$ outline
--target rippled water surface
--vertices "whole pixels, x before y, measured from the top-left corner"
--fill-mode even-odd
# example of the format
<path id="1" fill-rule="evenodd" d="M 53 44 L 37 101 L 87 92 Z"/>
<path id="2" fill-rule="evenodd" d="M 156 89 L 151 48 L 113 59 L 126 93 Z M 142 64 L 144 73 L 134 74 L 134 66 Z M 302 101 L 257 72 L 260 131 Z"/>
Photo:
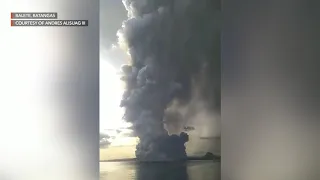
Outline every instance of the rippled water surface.
<path id="1" fill-rule="evenodd" d="M 137 164 L 133 162 L 100 162 L 100 180 L 220 180 L 220 162 L 202 161 L 191 161 L 187 163 L 157 163 Z"/>

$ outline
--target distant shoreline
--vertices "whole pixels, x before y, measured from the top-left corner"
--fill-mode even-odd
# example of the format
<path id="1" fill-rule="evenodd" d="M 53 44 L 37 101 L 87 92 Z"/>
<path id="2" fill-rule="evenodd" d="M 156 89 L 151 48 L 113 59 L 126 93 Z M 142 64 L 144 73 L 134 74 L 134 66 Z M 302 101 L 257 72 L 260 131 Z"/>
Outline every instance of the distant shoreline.
<path id="1" fill-rule="evenodd" d="M 221 157 L 222 156 L 214 155 L 214 158 L 210 158 L 203 156 L 199 157 L 193 156 L 187 157 L 187 159 L 180 160 L 164 161 L 138 161 L 137 158 L 127 158 L 121 159 L 105 160 L 101 160 L 98 162 L 131 162 L 148 163 L 160 163 L 175 162 L 192 161 L 220 161 Z"/>

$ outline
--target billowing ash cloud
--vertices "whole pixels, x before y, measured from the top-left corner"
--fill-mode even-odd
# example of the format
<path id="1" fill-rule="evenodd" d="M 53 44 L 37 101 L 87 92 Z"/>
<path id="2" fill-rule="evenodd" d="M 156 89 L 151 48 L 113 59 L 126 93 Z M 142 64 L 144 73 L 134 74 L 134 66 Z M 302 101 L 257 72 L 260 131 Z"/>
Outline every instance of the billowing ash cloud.
<path id="1" fill-rule="evenodd" d="M 220 40 L 217 16 L 220 8 L 219 1 L 213 0 L 122 0 L 128 12 L 129 19 L 123 23 L 123 27 L 118 33 L 120 46 L 126 48 L 131 58 L 130 65 L 123 65 L 121 69 L 124 75 L 121 79 L 126 82 L 126 88 L 121 105 L 126 109 L 124 117 L 125 120 L 132 123 L 134 132 L 140 138 L 140 143 L 137 145 L 136 156 L 139 160 L 150 160 L 154 161 L 159 160 L 174 160 L 186 158 L 185 144 L 189 138 L 187 134 L 183 132 L 178 135 L 169 135 L 164 126 L 163 120 L 181 116 L 174 113 L 172 102 L 175 101 L 175 106 L 184 106 L 189 103 L 192 98 L 192 90 L 195 85 L 201 95 L 201 99 L 206 102 L 206 107 L 214 111 L 219 112 L 220 106 Z M 192 79 L 197 81 L 200 83 L 192 83 Z M 170 114 L 166 111 L 170 106 Z"/>

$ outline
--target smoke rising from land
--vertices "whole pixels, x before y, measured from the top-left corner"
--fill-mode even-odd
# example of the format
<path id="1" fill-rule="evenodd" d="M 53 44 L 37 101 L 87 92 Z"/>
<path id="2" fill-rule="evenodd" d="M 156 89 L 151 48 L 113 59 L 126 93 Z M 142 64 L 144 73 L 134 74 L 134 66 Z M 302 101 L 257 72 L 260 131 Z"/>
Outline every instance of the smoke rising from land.
<path id="1" fill-rule="evenodd" d="M 185 143 L 190 139 L 187 134 L 182 132 L 178 135 L 168 135 L 168 128 L 164 129 L 164 121 L 172 119 L 182 122 L 197 115 L 199 108 L 192 108 L 195 92 L 197 93 L 197 101 L 201 101 L 205 110 L 214 114 L 219 114 L 220 110 L 220 40 L 218 15 L 221 4 L 211 0 L 122 0 L 128 12 L 128 20 L 123 23 L 123 27 L 118 33 L 120 47 L 127 51 L 131 58 L 130 64 L 121 66 L 123 75 L 122 79 L 126 84 L 126 88 L 121 105 L 125 110 L 124 120 L 132 123 L 135 134 L 139 137 L 140 141 L 137 146 L 136 157 L 140 160 L 153 161 L 186 159 Z M 174 125 L 175 133 L 179 133 L 178 128 L 182 123 Z M 183 107 L 189 107 L 188 112 L 182 113 Z"/>

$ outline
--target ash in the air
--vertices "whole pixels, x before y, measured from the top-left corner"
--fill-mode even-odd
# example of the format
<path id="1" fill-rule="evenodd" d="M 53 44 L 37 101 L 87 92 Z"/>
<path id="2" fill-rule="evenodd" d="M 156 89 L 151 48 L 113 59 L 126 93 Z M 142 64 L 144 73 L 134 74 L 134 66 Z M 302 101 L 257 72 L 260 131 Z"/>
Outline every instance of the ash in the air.
<path id="1" fill-rule="evenodd" d="M 136 157 L 142 161 L 159 161 L 185 159 L 187 158 L 185 144 L 189 138 L 187 134 L 183 132 L 178 135 L 169 135 L 163 124 L 166 115 L 165 111 L 173 100 L 175 100 L 182 104 L 187 103 L 190 98 L 191 87 L 191 79 L 205 67 L 208 72 L 204 78 L 205 84 L 202 88 L 204 97 L 214 110 L 220 107 L 220 48 L 219 34 L 216 26 L 215 16 L 220 4 L 210 0 L 122 0 L 128 12 L 129 19 L 123 23 L 123 27 L 119 32 L 119 43 L 121 47 L 126 48 L 131 58 L 131 65 L 123 65 L 121 69 L 124 75 L 122 79 L 126 84 L 126 88 L 121 105 L 126 109 L 124 117 L 125 120 L 132 123 L 135 134 L 139 137 L 140 141 L 136 149 Z"/>

